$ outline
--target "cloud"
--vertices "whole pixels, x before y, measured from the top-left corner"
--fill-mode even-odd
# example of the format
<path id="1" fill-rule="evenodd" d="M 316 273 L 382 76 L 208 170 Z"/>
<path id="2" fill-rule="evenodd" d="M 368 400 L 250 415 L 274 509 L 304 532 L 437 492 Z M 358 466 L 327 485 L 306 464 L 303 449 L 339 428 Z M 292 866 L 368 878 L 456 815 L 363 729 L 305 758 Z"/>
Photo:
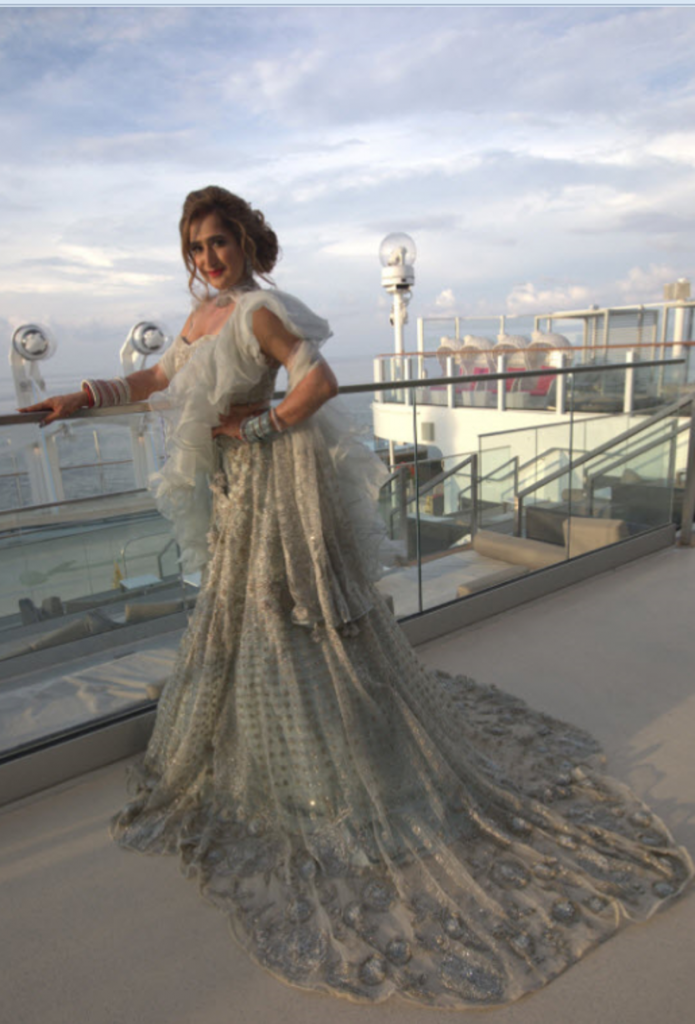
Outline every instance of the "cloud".
<path id="1" fill-rule="evenodd" d="M 680 276 L 674 267 L 662 264 L 651 264 L 646 269 L 638 266 L 631 268 L 625 277 L 616 283 L 616 289 L 625 303 L 645 303 L 662 301 L 664 297 L 663 290 L 665 284 L 675 282 Z"/>
<path id="2" fill-rule="evenodd" d="M 275 279 L 331 317 L 350 322 L 349 345 L 364 351 L 390 347 L 388 321 L 380 311 L 378 244 L 393 229 L 412 233 L 419 249 L 411 321 L 421 309 L 503 312 L 611 301 L 661 290 L 650 268 L 683 260 L 674 278 L 690 270 L 695 212 L 695 134 L 686 126 L 695 121 L 695 19 L 679 8 L 437 8 L 296 8 L 216 8 L 4 9 L 0 18 L 0 129 L 3 138 L 0 243 L 4 315 L 35 318 L 45 313 L 67 326 L 88 322 L 103 332 L 109 323 L 164 309 L 175 322 L 184 318 L 189 302 L 178 250 L 177 223 L 185 193 L 215 180 L 248 197 L 268 215 L 285 251 Z"/>
<path id="3" fill-rule="evenodd" d="M 591 292 L 586 286 L 575 284 L 548 286 L 539 286 L 531 282 L 522 283 L 515 285 L 507 297 L 505 305 L 510 314 L 538 313 L 556 310 L 584 308 L 591 303 Z"/>
<path id="4" fill-rule="evenodd" d="M 457 305 L 457 301 L 453 289 L 448 288 L 441 291 L 434 301 L 434 306 L 439 310 L 451 311 L 456 309 Z"/>

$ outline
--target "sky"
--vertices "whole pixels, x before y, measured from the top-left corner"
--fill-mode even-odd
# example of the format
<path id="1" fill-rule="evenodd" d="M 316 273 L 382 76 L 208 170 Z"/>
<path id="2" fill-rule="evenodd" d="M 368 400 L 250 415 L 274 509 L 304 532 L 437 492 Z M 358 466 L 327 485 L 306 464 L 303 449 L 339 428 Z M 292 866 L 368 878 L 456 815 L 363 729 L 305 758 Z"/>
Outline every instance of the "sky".
<path id="1" fill-rule="evenodd" d="M 29 321 L 48 325 L 59 345 L 53 368 L 97 375 L 118 372 L 118 349 L 135 321 L 155 318 L 176 334 L 191 307 L 178 245 L 177 222 L 186 192 L 215 182 L 260 207 L 279 236 L 283 253 L 273 277 L 278 287 L 296 294 L 334 325 L 328 358 L 370 357 L 392 349 L 388 296 L 380 288 L 379 242 L 391 231 L 406 231 L 419 250 L 406 343 L 415 348 L 415 320 L 419 315 L 523 313 L 660 300 L 664 283 L 695 274 L 695 9 L 687 7 L 231 7 L 0 8 L 0 325 L 8 343 L 14 328 Z"/>

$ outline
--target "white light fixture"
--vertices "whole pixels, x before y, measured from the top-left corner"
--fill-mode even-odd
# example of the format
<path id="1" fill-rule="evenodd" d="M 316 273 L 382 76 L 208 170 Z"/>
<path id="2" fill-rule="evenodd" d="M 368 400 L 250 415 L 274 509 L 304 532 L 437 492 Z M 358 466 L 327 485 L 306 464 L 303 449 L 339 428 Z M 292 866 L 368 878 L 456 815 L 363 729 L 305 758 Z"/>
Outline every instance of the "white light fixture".
<path id="1" fill-rule="evenodd" d="M 57 347 L 55 340 L 50 332 L 45 328 L 35 324 L 25 324 L 15 330 L 12 337 L 9 356 L 9 360 L 13 375 L 16 396 L 20 407 L 40 402 L 46 398 L 45 382 L 38 366 L 40 361 L 53 357 Z"/>
<path id="2" fill-rule="evenodd" d="M 12 337 L 12 346 L 15 353 L 20 357 L 31 362 L 38 361 L 52 356 L 56 349 L 55 341 L 46 329 L 34 324 L 28 324 L 17 328 Z"/>
<path id="3" fill-rule="evenodd" d="M 395 350 L 397 354 L 403 354 L 403 327 L 407 320 L 407 309 L 415 279 L 413 265 L 416 259 L 417 251 L 413 239 L 405 233 L 392 233 L 384 238 L 379 249 L 379 257 L 383 268 L 381 279 L 382 287 L 393 296 L 393 304 L 390 319 L 395 335 Z"/>
<path id="4" fill-rule="evenodd" d="M 120 353 L 121 362 L 123 370 L 126 375 L 143 368 L 147 357 L 162 352 L 170 340 L 167 334 L 160 326 L 153 322 L 144 321 L 138 323 L 130 330 Z"/>

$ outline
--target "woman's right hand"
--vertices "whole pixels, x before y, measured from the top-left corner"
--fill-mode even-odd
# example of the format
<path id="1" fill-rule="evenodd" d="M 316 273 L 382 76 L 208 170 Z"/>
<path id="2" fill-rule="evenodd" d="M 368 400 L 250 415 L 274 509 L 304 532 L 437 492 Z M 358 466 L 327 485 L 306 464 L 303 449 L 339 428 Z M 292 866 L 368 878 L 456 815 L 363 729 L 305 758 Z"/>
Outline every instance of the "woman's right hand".
<path id="1" fill-rule="evenodd" d="M 86 390 L 64 395 L 51 396 L 42 402 L 16 410 L 21 413 L 44 412 L 48 413 L 39 426 L 44 427 L 55 420 L 69 417 L 79 409 L 89 405 L 88 396 Z"/>

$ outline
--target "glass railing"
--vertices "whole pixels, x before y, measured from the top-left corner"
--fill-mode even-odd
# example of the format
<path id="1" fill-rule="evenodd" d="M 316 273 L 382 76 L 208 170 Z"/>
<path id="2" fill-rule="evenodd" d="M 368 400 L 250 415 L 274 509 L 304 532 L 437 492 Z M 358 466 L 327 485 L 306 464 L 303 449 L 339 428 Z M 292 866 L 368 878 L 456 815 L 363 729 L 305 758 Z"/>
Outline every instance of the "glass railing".
<path id="1" fill-rule="evenodd" d="M 689 414 L 673 361 L 642 367 L 673 382 L 672 404 L 603 415 L 579 410 L 574 399 L 582 370 L 557 368 L 524 377 L 529 395 L 547 374 L 565 408 L 528 425 L 528 410 L 521 427 L 477 434 L 470 447 L 436 444 L 432 434 L 443 417 L 476 416 L 460 408 L 436 408 L 420 401 L 421 383 L 393 379 L 341 389 L 368 429 L 381 422 L 377 451 L 389 470 L 378 504 L 396 555 L 377 585 L 400 619 L 419 615 L 674 521 L 687 474 Z M 114 416 L 85 414 L 41 432 L 35 418 L 4 417 L 0 424 L 0 440 L 26 474 L 21 508 L 16 487 L 14 507 L 0 511 L 0 677 L 0 755 L 153 703 L 150 669 L 133 668 L 129 678 L 120 652 L 137 659 L 140 644 L 160 652 L 159 674 L 165 676 L 180 629 L 195 600 L 199 580 L 182 576 L 169 523 L 159 515 L 142 483 L 159 464 L 162 446 L 159 419 L 140 408 Z M 631 367 L 613 366 L 598 372 L 612 375 L 601 393 L 624 392 Z M 518 374 L 491 374 L 495 398 L 504 401 Z M 472 376 L 436 380 L 449 400 L 452 387 L 478 381 Z M 91 475 L 79 485 L 86 493 L 73 497 L 76 467 Z M 393 396 L 393 420 L 383 419 L 386 396 Z M 39 501 L 52 491 L 60 497 Z"/>
<path id="2" fill-rule="evenodd" d="M 669 405 L 638 413 L 582 419 L 578 413 L 571 413 L 564 422 L 480 436 L 480 525 L 499 537 L 487 545 L 479 541 L 479 551 L 506 553 L 530 570 L 575 557 L 672 522 L 678 525 L 687 468 L 687 443 L 690 426 L 690 399 L 687 394 Z"/>
<path id="3" fill-rule="evenodd" d="M 635 344 L 631 345 L 613 344 L 600 350 L 577 345 L 561 348 L 533 346 L 516 350 L 508 347 L 477 348 L 472 342 L 456 350 L 443 348 L 439 350 L 385 357 L 375 360 L 375 381 L 419 381 L 415 399 L 419 405 L 519 411 L 571 411 L 598 414 L 639 411 L 671 402 L 688 378 L 690 351 L 694 343 Z M 567 380 L 553 372 L 562 366 L 582 371 L 574 378 L 571 396 L 566 389 Z M 381 402 L 403 402 L 403 392 L 384 392 Z M 443 377 L 454 378 L 447 386 L 442 382 Z M 501 381 L 500 373 L 509 375 Z"/>
<path id="4" fill-rule="evenodd" d="M 78 499 L 146 487 L 148 476 L 160 466 L 163 458 L 163 438 L 158 419 L 148 412 L 97 417 L 80 416 L 48 428 L 45 432 L 37 429 L 36 418 L 2 417 L 5 426 L 0 431 L 0 510 Z"/>

